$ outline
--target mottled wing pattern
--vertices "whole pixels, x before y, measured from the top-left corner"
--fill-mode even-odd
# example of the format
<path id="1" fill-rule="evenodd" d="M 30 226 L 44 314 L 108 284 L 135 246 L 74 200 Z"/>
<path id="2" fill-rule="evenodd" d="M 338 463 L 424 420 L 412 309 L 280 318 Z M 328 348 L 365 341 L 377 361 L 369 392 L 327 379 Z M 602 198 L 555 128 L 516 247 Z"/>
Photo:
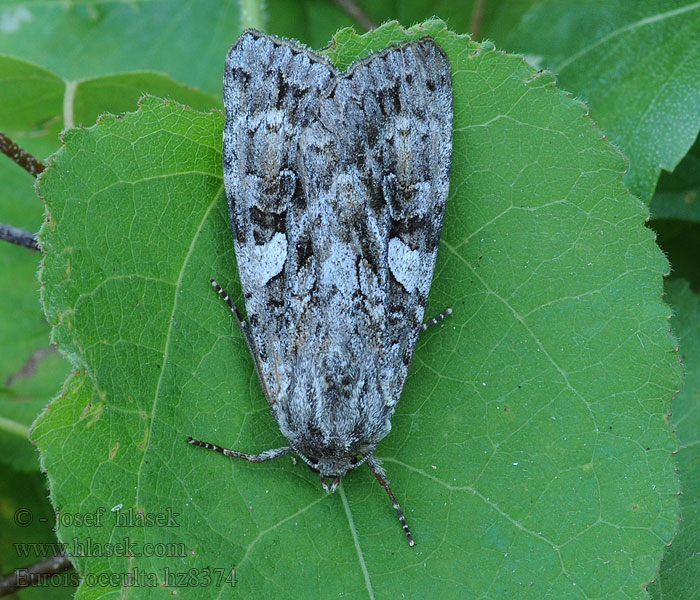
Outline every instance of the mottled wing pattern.
<path id="1" fill-rule="evenodd" d="M 371 317 L 371 332 L 381 337 L 374 346 L 383 363 L 380 377 L 385 403 L 393 409 L 400 395 L 422 321 L 434 267 L 449 187 L 452 137 L 452 97 L 450 65 L 441 48 L 430 38 L 423 39 L 383 51 L 353 65 L 339 77 L 331 95 L 322 99 L 322 122 L 333 120 L 335 136 L 344 147 L 341 172 L 356 170 L 359 183 L 356 193 L 361 195 L 364 206 L 364 222 L 358 218 L 360 259 L 358 270 L 364 308 Z"/>
<path id="2" fill-rule="evenodd" d="M 390 418 L 404 382 L 422 320 L 436 255 L 449 184 L 452 122 L 451 68 L 441 49 L 429 37 L 377 53 L 338 74 L 330 64 L 301 46 L 252 33 L 244 35 L 228 55 L 224 90 L 228 115 L 224 138 L 225 173 L 240 276 L 260 372 L 273 411 L 282 431 L 297 451 L 342 456 L 369 451 L 390 430 Z"/>
<path id="3" fill-rule="evenodd" d="M 330 63 L 292 41 L 281 40 L 255 31 L 247 31 L 240 37 L 227 56 L 224 78 L 224 98 L 227 116 L 223 136 L 224 175 L 238 267 L 249 322 L 256 347 L 252 349 L 269 401 L 273 402 L 277 394 L 275 364 L 282 360 L 268 342 L 284 332 L 284 315 L 289 308 L 285 295 L 283 271 L 290 246 L 286 231 L 290 208 L 295 207 L 303 213 L 306 204 L 305 193 L 298 169 L 299 154 L 298 133 L 317 117 L 320 95 L 337 72 Z"/>

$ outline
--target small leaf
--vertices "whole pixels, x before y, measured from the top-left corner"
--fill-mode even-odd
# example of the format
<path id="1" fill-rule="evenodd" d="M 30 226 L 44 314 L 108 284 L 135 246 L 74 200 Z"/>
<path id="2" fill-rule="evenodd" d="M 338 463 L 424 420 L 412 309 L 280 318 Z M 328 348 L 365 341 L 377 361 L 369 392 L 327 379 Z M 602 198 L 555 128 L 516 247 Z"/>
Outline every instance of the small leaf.
<path id="1" fill-rule="evenodd" d="M 49 473 L 53 501 L 61 512 L 108 510 L 99 530 L 63 525 L 58 538 L 105 541 L 126 536 L 139 547 L 150 541 L 177 543 L 175 557 L 76 557 L 80 573 L 152 573 L 164 597 L 174 591 L 165 573 L 236 569 L 235 586 L 190 587 L 190 597 L 401 597 L 645 597 L 641 586 L 653 578 L 663 551 L 678 526 L 677 482 L 671 453 L 676 447 L 666 416 L 681 374 L 661 295 L 667 263 L 644 224 L 648 212 L 621 184 L 625 161 L 590 122 L 585 109 L 522 60 L 448 32 L 438 20 L 406 30 L 392 22 L 363 37 L 342 30 L 326 52 L 339 66 L 407 37 L 435 36 L 452 63 L 455 111 L 451 191 L 428 311 L 454 308 L 450 320 L 421 338 L 390 434 L 377 449 L 416 536 L 417 548 L 409 549 L 386 495 L 366 469 L 351 473 L 334 495 L 323 494 L 316 475 L 290 457 L 255 466 L 186 445 L 187 434 L 252 453 L 286 444 L 269 412 L 239 329 L 208 283 L 214 276 L 241 305 L 221 172 L 221 113 L 204 114 L 149 98 L 134 115 L 104 119 L 93 128 L 72 132 L 39 184 L 49 216 L 40 238 L 47 251 L 42 298 L 57 341 L 82 368 L 32 430 Z M 176 513 L 179 527 L 113 527 L 117 505 L 122 512 Z"/>
<path id="2" fill-rule="evenodd" d="M 221 105 L 220 94 L 212 96 L 184 85 L 164 74 L 151 71 L 121 73 L 75 81 L 64 80 L 43 68 L 26 61 L 10 57 L 0 57 L 0 124 L 5 132 L 17 133 L 17 141 L 39 155 L 45 155 L 56 147 L 58 134 L 62 129 L 78 125 L 92 125 L 100 114 L 107 112 L 115 114 L 133 110 L 138 99 L 146 93 L 176 100 L 202 110 Z M 37 151 L 35 140 L 39 136 L 50 149 L 43 152 Z M 32 140 L 28 146 L 24 140 Z"/>

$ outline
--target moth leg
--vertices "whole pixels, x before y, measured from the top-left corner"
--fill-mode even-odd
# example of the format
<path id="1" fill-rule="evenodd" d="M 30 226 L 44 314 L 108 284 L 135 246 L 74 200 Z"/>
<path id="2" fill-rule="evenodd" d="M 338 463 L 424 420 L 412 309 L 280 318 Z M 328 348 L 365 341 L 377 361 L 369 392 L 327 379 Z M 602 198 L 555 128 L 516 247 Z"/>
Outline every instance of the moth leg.
<path id="1" fill-rule="evenodd" d="M 195 439 L 190 436 L 186 439 L 190 444 L 204 448 L 214 450 L 226 456 L 240 458 L 255 463 L 265 462 L 279 458 L 291 452 L 291 447 L 285 447 L 272 449 L 253 455 L 236 451 L 231 449 L 221 447 L 217 445 Z"/>
<path id="2" fill-rule="evenodd" d="M 409 546 L 414 546 L 415 542 L 413 538 L 408 524 L 398 502 L 391 489 L 384 470 L 377 459 L 373 455 L 367 459 L 366 462 L 375 477 L 387 492 L 397 513 L 399 520 L 404 531 L 407 535 Z"/>
<path id="3" fill-rule="evenodd" d="M 451 308 L 448 308 L 442 312 L 429 320 L 423 323 L 420 328 L 419 333 L 426 331 L 430 327 L 436 325 L 453 312 Z"/>

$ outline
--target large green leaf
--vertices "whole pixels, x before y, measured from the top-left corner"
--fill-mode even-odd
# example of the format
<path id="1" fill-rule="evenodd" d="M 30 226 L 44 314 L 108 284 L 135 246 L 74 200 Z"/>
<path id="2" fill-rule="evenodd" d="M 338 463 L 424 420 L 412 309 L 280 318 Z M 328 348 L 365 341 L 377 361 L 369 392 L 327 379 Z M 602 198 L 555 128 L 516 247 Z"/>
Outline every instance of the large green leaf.
<path id="1" fill-rule="evenodd" d="M 40 255 L 4 242 L 0 247 L 0 313 L 7 318 L 0 319 L 0 432 L 0 460 L 22 470 L 37 469 L 37 452 L 27 440 L 28 429 L 49 398 L 56 394 L 66 376 L 67 364 L 62 367 L 49 346 L 49 330 L 39 305 L 37 271 Z M 146 72 L 126 73 L 71 82 L 65 81 L 52 72 L 25 61 L 0 55 L 0 129 L 38 157 L 46 156 L 58 147 L 60 130 L 80 123 L 90 125 L 105 111 L 119 113 L 134 109 L 138 98 L 146 92 L 177 100 L 204 109 L 220 105 L 220 100 L 183 85 L 162 74 Z M 43 217 L 43 207 L 33 191 L 34 178 L 4 156 L 0 156 L 0 179 L 4 183 L 0 201 L 0 221 L 34 231 L 38 230 Z"/>
<path id="2" fill-rule="evenodd" d="M 536 5 L 524 18 L 505 46 L 540 59 L 542 65 L 556 73 L 562 87 L 584 98 L 590 106 L 592 115 L 610 137 L 628 156 L 631 165 L 624 181 L 643 201 L 650 201 L 661 170 L 672 171 L 697 138 L 700 121 L 700 5 L 690 0 L 592 0 L 575 4 L 568 0 L 546 0 Z"/>
<path id="3" fill-rule="evenodd" d="M 173 583 L 166 573 L 191 572 L 189 597 L 211 598 L 213 591 L 197 587 L 207 568 L 236 569 L 235 588 L 211 583 L 219 597 L 345 597 L 640 598 L 678 524 L 677 482 L 671 453 L 677 447 L 666 418 L 680 369 L 661 296 L 667 263 L 644 224 L 646 209 L 622 187 L 624 160 L 592 124 L 585 109 L 522 60 L 451 34 L 437 20 L 405 31 L 393 22 L 362 38 L 349 31 L 339 32 L 327 54 L 340 66 L 403 38 L 433 34 L 452 60 L 455 101 L 454 146 L 450 197 L 429 305 L 431 313 L 452 305 L 451 320 L 421 338 L 390 435 L 377 449 L 413 529 L 418 546 L 409 549 L 387 497 L 366 468 L 351 473 L 334 495 L 324 495 L 314 474 L 290 457 L 257 466 L 186 445 L 187 434 L 247 451 L 259 451 L 286 443 L 269 414 L 241 333 L 207 281 L 215 276 L 241 303 L 220 168 L 222 117 L 147 98 L 137 113 L 71 132 L 39 185 L 50 217 L 40 236 L 47 255 L 41 274 L 45 309 L 56 340 L 81 368 L 32 430 L 49 474 L 52 499 L 61 513 L 107 510 L 101 529 L 62 525 L 59 538 L 112 542 L 128 536 L 140 550 L 145 542 L 175 542 L 168 557 L 75 557 L 81 574 L 151 572 L 157 585 L 139 589 L 139 597 L 170 597 Z M 151 513 L 176 512 L 178 527 L 111 527 L 116 513 L 129 511 Z M 82 586 L 78 598 L 103 597 L 108 590 Z"/>
<path id="4" fill-rule="evenodd" d="M 68 2 L 61 0 L 14 0 L 0 7 L 0 52 L 23 57 L 72 80 L 111 74 L 126 70 L 155 70 L 167 73 L 178 80 L 199 87 L 207 93 L 219 94 L 225 54 L 240 26 L 238 2 L 229 0 L 151 0 L 144 2 L 125 2 L 121 0 L 75 0 Z"/>
<path id="5" fill-rule="evenodd" d="M 700 590 L 696 584 L 700 577 L 700 300 L 685 281 L 671 281 L 666 286 L 668 302 L 673 306 L 675 314 L 671 321 L 674 330 L 679 339 L 680 352 L 686 371 L 684 388 L 674 400 L 672 420 L 680 446 L 677 458 L 681 484 L 681 527 L 678 535 L 664 557 L 657 582 L 649 588 L 653 598 L 672 598 L 676 600 L 688 600 L 700 598 Z"/>

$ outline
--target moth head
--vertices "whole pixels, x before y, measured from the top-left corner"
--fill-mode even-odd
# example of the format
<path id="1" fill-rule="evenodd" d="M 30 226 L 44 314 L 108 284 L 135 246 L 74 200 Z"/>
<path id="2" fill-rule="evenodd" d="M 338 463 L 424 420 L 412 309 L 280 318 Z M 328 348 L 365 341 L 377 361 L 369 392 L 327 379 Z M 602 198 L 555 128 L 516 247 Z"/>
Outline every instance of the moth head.
<path id="1" fill-rule="evenodd" d="M 303 453 L 296 452 L 313 471 L 319 473 L 322 487 L 327 492 L 334 492 L 337 488 L 342 476 L 361 465 L 369 459 L 371 453 L 361 456 L 320 457 L 312 456 L 305 456 Z"/>

